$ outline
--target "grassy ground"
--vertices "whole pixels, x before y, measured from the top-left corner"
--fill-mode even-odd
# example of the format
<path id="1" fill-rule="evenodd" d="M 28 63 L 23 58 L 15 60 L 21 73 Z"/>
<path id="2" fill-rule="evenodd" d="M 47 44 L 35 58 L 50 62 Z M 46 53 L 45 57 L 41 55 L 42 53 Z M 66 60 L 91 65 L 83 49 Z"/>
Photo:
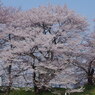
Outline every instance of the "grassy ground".
<path id="1" fill-rule="evenodd" d="M 73 93 L 69 95 L 95 95 L 95 86 L 90 86 L 86 85 L 85 88 L 86 88 L 84 92 L 82 93 Z M 10 94 L 11 95 L 34 95 L 33 91 L 26 91 L 23 89 L 18 90 L 16 91 L 17 90 L 12 90 Z M 62 88 L 56 88 L 51 91 L 54 91 L 58 93 L 62 93 L 59 95 L 64 95 L 65 90 Z M 54 94 L 50 92 L 44 92 L 38 95 L 57 95 L 59 94 Z M 5 94 L 0 94 L 0 95 L 4 95 Z"/>
<path id="2" fill-rule="evenodd" d="M 70 95 L 95 95 L 95 86 L 86 85 L 85 87 L 85 91 L 82 93 L 73 93 Z"/>

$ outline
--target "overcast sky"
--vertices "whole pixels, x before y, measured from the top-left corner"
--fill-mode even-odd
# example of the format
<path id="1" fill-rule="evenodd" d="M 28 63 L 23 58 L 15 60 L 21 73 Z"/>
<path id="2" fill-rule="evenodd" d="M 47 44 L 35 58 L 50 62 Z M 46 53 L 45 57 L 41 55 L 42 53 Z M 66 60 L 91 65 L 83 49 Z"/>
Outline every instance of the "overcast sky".
<path id="1" fill-rule="evenodd" d="M 2 1 L 4 5 L 9 6 L 20 7 L 24 10 L 30 9 L 34 7 L 37 7 L 41 5 L 46 5 L 50 4 L 57 5 L 62 5 L 66 4 L 67 6 L 81 15 L 87 17 L 87 18 L 89 21 L 92 26 L 93 24 L 92 25 L 93 21 L 93 20 L 95 17 L 95 0 L 0 0 Z"/>

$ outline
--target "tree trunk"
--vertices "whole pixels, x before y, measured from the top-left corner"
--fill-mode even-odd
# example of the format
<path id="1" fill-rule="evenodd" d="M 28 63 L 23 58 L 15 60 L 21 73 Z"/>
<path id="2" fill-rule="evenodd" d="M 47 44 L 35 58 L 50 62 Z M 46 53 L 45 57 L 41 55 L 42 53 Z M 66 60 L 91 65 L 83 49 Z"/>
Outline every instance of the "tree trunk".
<path id="1" fill-rule="evenodd" d="M 36 74 L 34 70 L 33 75 L 33 79 L 34 91 L 35 95 L 37 94 L 37 88 L 38 90 L 36 83 Z"/>
<path id="2" fill-rule="evenodd" d="M 38 89 L 37 85 L 36 84 L 36 75 L 35 68 L 36 70 L 35 62 L 35 58 L 33 61 L 32 67 L 34 71 L 33 74 L 33 81 L 34 91 L 35 95 L 37 95 Z"/>
<path id="3" fill-rule="evenodd" d="M 9 84 L 7 88 L 7 95 L 11 94 L 10 93 L 11 88 L 12 84 L 11 73 L 12 64 L 11 66 L 10 64 L 8 68 L 9 78 Z"/>
<path id="4" fill-rule="evenodd" d="M 93 77 L 94 76 L 90 75 L 88 77 L 88 83 L 89 85 L 93 85 Z"/>
<path id="5" fill-rule="evenodd" d="M 94 69 L 92 68 L 88 70 L 88 83 L 89 85 L 93 85 L 94 83 L 93 84 L 93 79 Z"/>

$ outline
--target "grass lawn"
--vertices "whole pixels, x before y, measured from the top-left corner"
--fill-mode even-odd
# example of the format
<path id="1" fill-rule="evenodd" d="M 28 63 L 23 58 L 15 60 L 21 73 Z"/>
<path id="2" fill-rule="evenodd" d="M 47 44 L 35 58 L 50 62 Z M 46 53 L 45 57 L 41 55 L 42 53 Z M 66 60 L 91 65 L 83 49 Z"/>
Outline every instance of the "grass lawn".
<path id="1" fill-rule="evenodd" d="M 69 95 L 95 95 L 95 86 L 87 86 L 86 84 L 85 88 L 86 88 L 84 92 L 82 93 L 73 93 Z M 18 90 L 16 91 L 17 90 L 12 90 L 10 94 L 11 95 L 33 95 L 35 94 L 31 91 L 26 91 L 23 89 Z M 53 91 L 54 91 L 58 93 L 62 93 L 59 95 L 64 95 L 65 90 L 62 88 L 53 88 L 52 92 Z M 38 95 L 57 95 L 59 94 L 54 94 L 50 92 L 44 92 Z M 0 95 L 4 95 L 5 94 L 0 94 Z"/>
<path id="2" fill-rule="evenodd" d="M 83 93 L 73 93 L 70 95 L 95 95 L 95 86 L 91 86 L 87 85 L 86 84 L 85 89 Z"/>

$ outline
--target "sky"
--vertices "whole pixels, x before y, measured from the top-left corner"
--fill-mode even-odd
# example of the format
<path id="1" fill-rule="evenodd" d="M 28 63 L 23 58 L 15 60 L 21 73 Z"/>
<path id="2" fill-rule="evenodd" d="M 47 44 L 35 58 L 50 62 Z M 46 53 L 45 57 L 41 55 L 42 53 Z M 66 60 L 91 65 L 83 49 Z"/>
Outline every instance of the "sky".
<path id="1" fill-rule="evenodd" d="M 75 11 L 79 14 L 86 17 L 90 23 L 92 28 L 93 24 L 93 20 L 95 17 L 95 0 L 0 0 L 2 1 L 4 5 L 9 6 L 17 7 L 21 7 L 22 10 L 26 10 L 30 9 L 34 7 L 38 7 L 38 6 L 51 4 L 54 5 L 61 5 L 61 6 L 65 4 L 71 9 Z"/>

